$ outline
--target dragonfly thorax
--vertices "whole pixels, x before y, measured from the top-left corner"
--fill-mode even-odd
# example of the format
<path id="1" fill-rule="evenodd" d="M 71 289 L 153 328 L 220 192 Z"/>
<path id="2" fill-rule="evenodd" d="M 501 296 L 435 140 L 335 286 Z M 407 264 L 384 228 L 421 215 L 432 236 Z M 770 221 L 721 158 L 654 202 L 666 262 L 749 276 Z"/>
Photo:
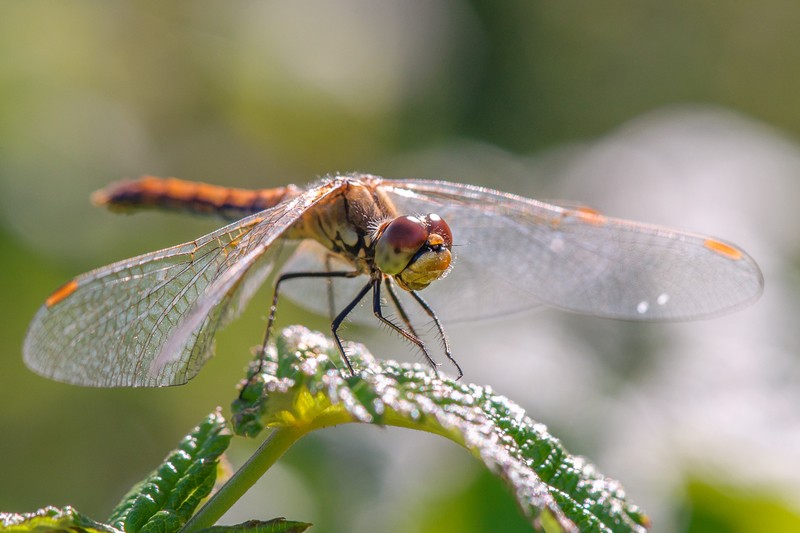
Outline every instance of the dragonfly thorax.
<path id="1" fill-rule="evenodd" d="M 359 181 L 342 177 L 326 185 L 335 188 L 334 192 L 324 197 L 294 223 L 287 236 L 293 239 L 310 239 L 316 241 L 331 252 L 343 258 L 354 266 L 356 270 L 369 275 L 373 270 L 373 234 L 376 220 L 387 220 L 397 215 L 391 202 L 381 194 L 375 192 L 369 181 Z"/>

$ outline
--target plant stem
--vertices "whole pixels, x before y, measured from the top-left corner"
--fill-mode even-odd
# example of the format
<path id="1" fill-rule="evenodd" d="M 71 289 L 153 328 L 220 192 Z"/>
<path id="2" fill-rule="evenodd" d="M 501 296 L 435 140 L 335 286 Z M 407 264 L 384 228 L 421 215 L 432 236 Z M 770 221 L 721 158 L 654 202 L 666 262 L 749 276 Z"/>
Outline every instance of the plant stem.
<path id="1" fill-rule="evenodd" d="M 291 445 L 307 432 L 307 430 L 294 427 L 284 427 L 275 429 L 258 449 L 245 463 L 206 503 L 181 529 L 181 533 L 193 533 L 201 529 L 213 526 L 230 507 L 243 496 L 283 454 Z"/>

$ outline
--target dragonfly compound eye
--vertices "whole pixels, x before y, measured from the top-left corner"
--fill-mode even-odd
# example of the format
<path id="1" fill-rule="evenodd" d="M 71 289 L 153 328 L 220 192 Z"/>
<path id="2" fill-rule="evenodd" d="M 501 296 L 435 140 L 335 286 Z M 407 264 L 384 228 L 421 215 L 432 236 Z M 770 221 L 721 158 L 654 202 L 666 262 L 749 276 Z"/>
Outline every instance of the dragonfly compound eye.
<path id="1" fill-rule="evenodd" d="M 395 275 L 400 273 L 411 261 L 417 253 L 427 242 L 429 235 L 429 231 L 424 221 L 412 216 L 401 216 L 388 223 L 378 237 L 375 247 L 375 263 L 384 274 Z"/>
<path id="2" fill-rule="evenodd" d="M 427 235 L 425 241 L 400 273 L 395 275 L 395 279 L 401 287 L 407 290 L 422 290 L 432 282 L 444 276 L 450 267 L 451 259 L 452 233 L 446 222 L 439 215 L 431 214 L 423 217 L 421 221 L 426 229 Z"/>
<path id="3" fill-rule="evenodd" d="M 442 238 L 444 246 L 449 249 L 452 245 L 452 233 L 448 224 L 437 214 L 430 214 L 425 216 L 423 220 L 428 228 L 430 236 L 437 235 Z"/>

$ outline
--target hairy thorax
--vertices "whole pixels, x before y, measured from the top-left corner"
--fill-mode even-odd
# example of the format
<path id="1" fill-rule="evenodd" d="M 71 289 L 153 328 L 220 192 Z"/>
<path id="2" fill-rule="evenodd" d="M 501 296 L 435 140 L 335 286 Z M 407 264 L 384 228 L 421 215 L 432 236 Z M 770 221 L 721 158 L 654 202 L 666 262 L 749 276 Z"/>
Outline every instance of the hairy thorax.
<path id="1" fill-rule="evenodd" d="M 369 275 L 375 270 L 374 261 L 373 237 L 379 225 L 385 221 L 396 217 L 397 213 L 391 201 L 379 188 L 380 178 L 374 177 L 363 177 L 357 181 L 346 177 L 333 180 L 330 185 L 335 191 L 319 200 L 313 209 L 309 209 L 290 229 L 288 236 L 293 239 L 313 239 L 330 251 L 342 257 L 352 264 L 357 270 Z M 344 186 L 337 186 L 336 180 L 343 180 Z"/>

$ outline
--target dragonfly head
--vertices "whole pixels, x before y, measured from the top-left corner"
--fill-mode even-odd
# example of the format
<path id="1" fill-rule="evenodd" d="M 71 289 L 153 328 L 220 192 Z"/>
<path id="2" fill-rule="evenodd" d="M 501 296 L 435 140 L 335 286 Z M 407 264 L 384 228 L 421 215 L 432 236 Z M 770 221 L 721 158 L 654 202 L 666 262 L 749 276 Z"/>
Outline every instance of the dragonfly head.
<path id="1" fill-rule="evenodd" d="M 451 263 L 452 232 L 446 222 L 435 213 L 423 216 L 404 216 L 398 217 L 381 225 L 376 233 L 375 244 L 375 263 L 379 270 L 385 274 L 392 275 L 402 288 L 408 290 L 421 290 L 446 273 Z"/>

